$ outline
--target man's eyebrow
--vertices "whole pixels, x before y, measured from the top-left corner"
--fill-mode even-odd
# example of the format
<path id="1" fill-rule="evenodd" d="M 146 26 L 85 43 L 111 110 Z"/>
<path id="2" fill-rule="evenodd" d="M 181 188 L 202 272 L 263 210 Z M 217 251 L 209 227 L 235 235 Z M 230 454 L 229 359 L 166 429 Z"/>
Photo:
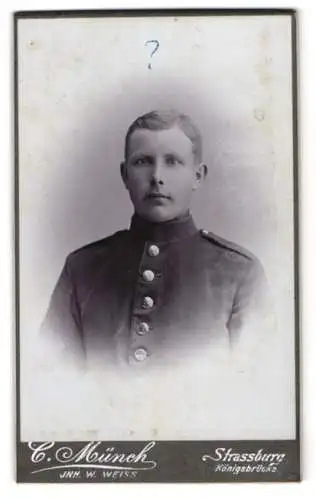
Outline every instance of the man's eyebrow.
<path id="1" fill-rule="evenodd" d="M 167 152 L 169 153 L 165 153 L 164 157 L 166 158 L 170 157 L 174 157 L 178 159 L 184 160 L 183 156 L 181 154 L 174 152 Z"/>
<path id="2" fill-rule="evenodd" d="M 130 153 L 130 157 L 147 156 L 153 156 L 152 153 L 144 151 L 135 151 L 137 152 Z"/>
<path id="3" fill-rule="evenodd" d="M 129 155 L 129 159 L 132 160 L 138 159 L 141 158 L 148 158 L 152 159 L 153 157 L 153 155 L 152 154 L 139 151 L 140 152 L 136 152 Z"/>
<path id="4" fill-rule="evenodd" d="M 143 158 L 153 159 L 156 156 L 152 153 L 143 151 L 137 151 L 128 155 L 129 160 L 132 161 L 136 159 Z M 163 154 L 163 158 L 168 158 L 173 157 L 182 161 L 184 161 L 184 157 L 179 153 L 172 151 L 170 151 Z"/>
<path id="5" fill-rule="evenodd" d="M 165 155 L 166 156 L 181 156 L 181 153 L 176 152 L 172 151 L 168 151 L 170 152 L 166 152 Z"/>

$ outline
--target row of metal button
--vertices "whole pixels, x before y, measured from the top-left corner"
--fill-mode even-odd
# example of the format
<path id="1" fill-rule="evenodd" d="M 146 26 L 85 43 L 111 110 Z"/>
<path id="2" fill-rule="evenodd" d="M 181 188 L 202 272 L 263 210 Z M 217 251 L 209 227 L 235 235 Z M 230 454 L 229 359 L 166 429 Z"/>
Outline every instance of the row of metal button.
<path id="1" fill-rule="evenodd" d="M 144 280 L 148 282 L 152 282 L 155 277 L 155 273 L 151 270 L 147 269 L 143 271 L 142 275 Z M 149 296 L 145 296 L 143 299 L 142 307 L 148 309 L 153 307 L 154 305 L 154 300 Z M 158 246 L 154 245 L 150 245 L 148 249 L 148 254 L 153 257 L 158 256 L 159 254 L 159 250 Z"/>
<path id="2" fill-rule="evenodd" d="M 148 356 L 148 352 L 144 347 L 139 347 L 133 352 L 133 356 L 135 360 L 140 362 L 145 360 Z M 148 282 L 152 282 L 155 278 L 155 273 L 149 269 L 145 269 L 142 274 L 143 279 Z M 149 332 L 150 328 L 148 323 L 142 322 L 138 325 L 137 332 L 139 335 L 143 335 Z M 142 306 L 143 308 L 148 309 L 152 308 L 154 306 L 154 302 L 153 298 L 149 296 L 145 296 L 143 299 Z M 154 245 L 150 245 L 148 248 L 148 252 L 149 256 L 154 257 L 158 256 L 160 252 L 158 246 Z"/>

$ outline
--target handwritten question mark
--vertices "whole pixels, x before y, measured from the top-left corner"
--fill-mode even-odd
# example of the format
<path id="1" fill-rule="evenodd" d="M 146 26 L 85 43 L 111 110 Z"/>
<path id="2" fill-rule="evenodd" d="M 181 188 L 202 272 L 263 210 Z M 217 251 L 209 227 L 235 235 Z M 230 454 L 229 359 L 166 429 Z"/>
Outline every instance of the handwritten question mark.
<path id="1" fill-rule="evenodd" d="M 155 46 L 153 50 L 150 55 L 151 59 L 157 50 L 158 50 L 159 46 L 160 45 L 158 40 L 147 40 L 145 43 L 145 45 L 150 44 L 154 44 Z M 150 69 L 152 68 L 151 63 L 148 63 L 148 69 Z"/>

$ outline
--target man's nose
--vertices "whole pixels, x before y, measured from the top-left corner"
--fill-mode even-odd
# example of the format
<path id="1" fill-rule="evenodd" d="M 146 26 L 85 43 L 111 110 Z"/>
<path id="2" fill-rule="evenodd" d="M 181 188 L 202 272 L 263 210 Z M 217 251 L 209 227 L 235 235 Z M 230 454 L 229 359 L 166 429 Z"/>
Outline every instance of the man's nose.
<path id="1" fill-rule="evenodd" d="M 163 161 L 159 159 L 157 159 L 154 163 L 152 167 L 151 184 L 156 185 L 156 184 L 160 184 L 160 185 L 164 184 L 164 176 L 163 171 L 164 173 L 163 165 Z"/>

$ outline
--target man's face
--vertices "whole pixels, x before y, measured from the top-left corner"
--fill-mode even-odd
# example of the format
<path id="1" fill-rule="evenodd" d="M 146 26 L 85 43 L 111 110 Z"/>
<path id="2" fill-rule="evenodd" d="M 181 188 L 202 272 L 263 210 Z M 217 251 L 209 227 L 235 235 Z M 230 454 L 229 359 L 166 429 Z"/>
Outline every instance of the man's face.
<path id="1" fill-rule="evenodd" d="M 153 222 L 162 222 L 174 219 L 186 213 L 190 206 L 193 191 L 198 187 L 201 179 L 205 174 L 203 165 L 197 164 L 194 157 L 191 140 L 187 137 L 179 127 L 175 126 L 169 129 L 159 130 L 136 129 L 129 138 L 126 162 L 121 166 L 122 176 L 137 214 Z"/>

